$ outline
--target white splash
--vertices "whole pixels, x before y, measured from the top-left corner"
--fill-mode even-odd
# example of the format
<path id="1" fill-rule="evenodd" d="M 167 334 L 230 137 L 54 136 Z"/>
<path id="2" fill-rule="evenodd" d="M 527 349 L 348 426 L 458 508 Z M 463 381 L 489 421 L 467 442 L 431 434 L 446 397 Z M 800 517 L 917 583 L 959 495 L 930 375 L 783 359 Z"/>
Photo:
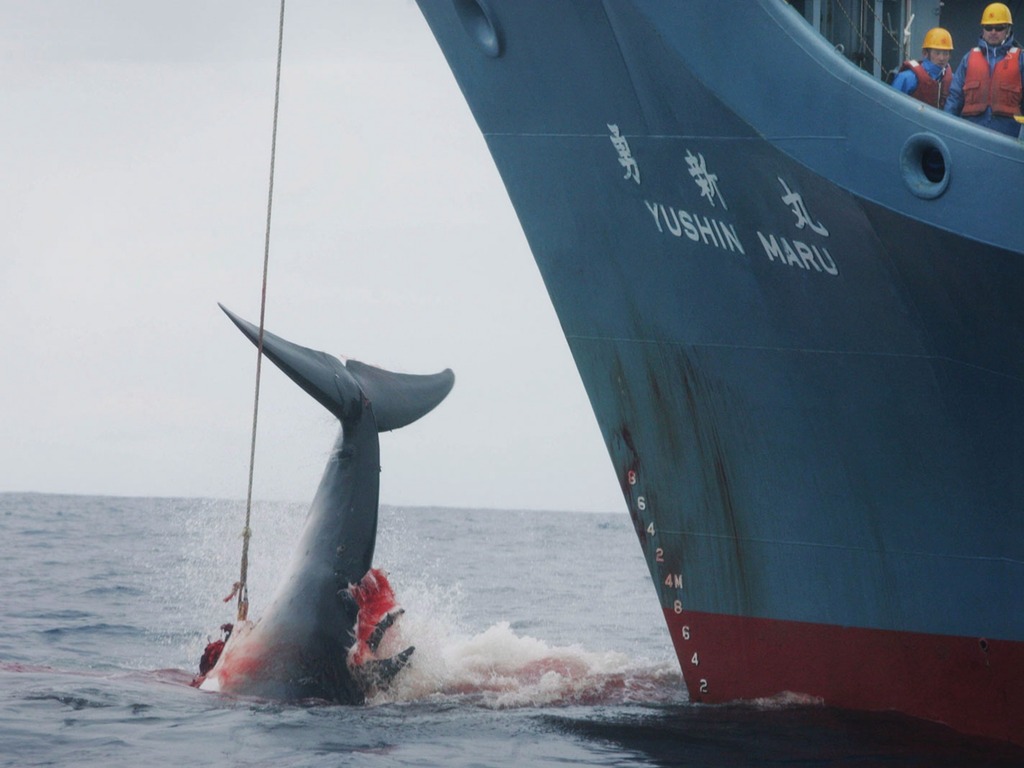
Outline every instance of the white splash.
<path id="1" fill-rule="evenodd" d="M 375 696 L 370 704 L 378 704 L 455 697 L 489 708 L 499 708 L 610 704 L 633 702 L 676 701 L 685 696 L 679 671 L 674 661 L 654 664 L 617 652 L 591 652 L 578 645 L 553 646 L 540 639 L 515 633 L 508 621 L 501 621 L 476 634 L 466 634 L 442 611 L 425 611 L 421 605 L 409 609 L 386 637 L 383 656 L 412 644 L 417 648 L 408 667 L 399 675 L 390 689 Z"/>

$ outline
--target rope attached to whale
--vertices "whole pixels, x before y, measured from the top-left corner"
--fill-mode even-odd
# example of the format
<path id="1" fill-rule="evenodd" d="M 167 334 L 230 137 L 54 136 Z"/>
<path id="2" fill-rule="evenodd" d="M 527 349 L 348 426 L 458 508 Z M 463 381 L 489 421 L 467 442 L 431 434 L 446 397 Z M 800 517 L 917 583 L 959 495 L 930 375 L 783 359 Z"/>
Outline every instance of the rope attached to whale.
<path id="1" fill-rule="evenodd" d="M 226 601 L 237 595 L 237 621 L 246 621 L 249 604 L 247 586 L 248 552 L 251 535 L 251 512 L 259 402 L 267 292 L 271 226 L 279 108 L 284 26 L 285 0 L 281 0 L 279 21 L 274 103 L 266 222 L 258 341 L 253 415 L 246 506 L 245 523 L 242 533 L 243 543 L 239 577 Z"/>

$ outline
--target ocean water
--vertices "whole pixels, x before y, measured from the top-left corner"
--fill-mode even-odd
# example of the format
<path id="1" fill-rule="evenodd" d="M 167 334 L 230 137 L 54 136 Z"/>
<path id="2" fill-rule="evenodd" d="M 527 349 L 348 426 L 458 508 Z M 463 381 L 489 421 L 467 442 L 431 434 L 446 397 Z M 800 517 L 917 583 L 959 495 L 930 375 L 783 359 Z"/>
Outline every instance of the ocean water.
<path id="1" fill-rule="evenodd" d="M 1024 750 L 959 735 L 939 726 L 892 714 L 863 714 L 783 701 L 712 707 L 689 705 L 643 560 L 625 515 L 426 508 L 382 508 L 375 564 L 387 570 L 405 614 L 393 630 L 418 650 L 391 690 L 363 706 L 301 706 L 204 693 L 189 686 L 205 644 L 235 609 L 222 601 L 237 577 L 244 503 L 230 501 L 0 494 L 0 538 L 4 554 L 0 578 L 0 766 L 454 766 L 1024 766 Z M 268 600 L 306 515 L 304 505 L 257 503 L 254 507 L 249 591 L 254 618 Z"/>

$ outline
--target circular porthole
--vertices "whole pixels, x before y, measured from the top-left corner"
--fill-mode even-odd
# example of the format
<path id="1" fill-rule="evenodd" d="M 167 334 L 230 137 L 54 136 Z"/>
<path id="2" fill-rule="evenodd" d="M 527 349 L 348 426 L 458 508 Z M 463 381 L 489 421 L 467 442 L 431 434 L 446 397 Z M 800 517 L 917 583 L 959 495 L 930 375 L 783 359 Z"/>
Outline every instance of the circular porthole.
<path id="1" fill-rule="evenodd" d="M 467 33 L 482 49 L 486 55 L 495 59 L 502 54 L 502 42 L 499 28 L 495 22 L 492 13 L 481 0 L 454 0 L 454 7 Z"/>
<path id="2" fill-rule="evenodd" d="M 943 194 L 948 186 L 950 178 L 950 155 L 946 146 L 937 136 L 926 133 L 918 133 L 908 138 L 900 153 L 900 168 L 903 179 L 912 193 L 923 199 L 934 199 Z"/>

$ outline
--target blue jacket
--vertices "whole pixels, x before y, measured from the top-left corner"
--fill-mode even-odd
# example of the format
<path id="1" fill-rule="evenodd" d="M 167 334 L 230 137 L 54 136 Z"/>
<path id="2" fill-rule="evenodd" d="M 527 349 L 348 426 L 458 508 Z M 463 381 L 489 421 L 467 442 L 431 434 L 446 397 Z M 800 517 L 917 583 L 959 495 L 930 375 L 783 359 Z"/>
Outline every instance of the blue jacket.
<path id="1" fill-rule="evenodd" d="M 916 91 L 918 84 L 918 79 L 916 74 L 911 68 L 898 73 L 893 81 L 892 86 L 907 94 L 912 94 Z M 920 63 L 926 72 L 935 80 L 940 79 L 945 68 L 937 65 L 926 59 L 921 59 Z"/>
<path id="2" fill-rule="evenodd" d="M 970 51 L 964 55 L 955 72 L 944 111 L 960 116 L 964 101 L 963 89 Z M 982 114 L 965 118 L 980 125 L 1014 137 L 1019 135 L 1021 127 L 1012 117 L 993 115 L 990 106 Z M 985 54 L 991 73 L 998 62 L 1004 58 L 1011 47 L 1017 45 L 1012 34 L 1002 45 L 991 47 L 981 38 L 977 46 Z M 1022 83 L 1024 83 L 1024 54 L 1020 59 Z"/>

